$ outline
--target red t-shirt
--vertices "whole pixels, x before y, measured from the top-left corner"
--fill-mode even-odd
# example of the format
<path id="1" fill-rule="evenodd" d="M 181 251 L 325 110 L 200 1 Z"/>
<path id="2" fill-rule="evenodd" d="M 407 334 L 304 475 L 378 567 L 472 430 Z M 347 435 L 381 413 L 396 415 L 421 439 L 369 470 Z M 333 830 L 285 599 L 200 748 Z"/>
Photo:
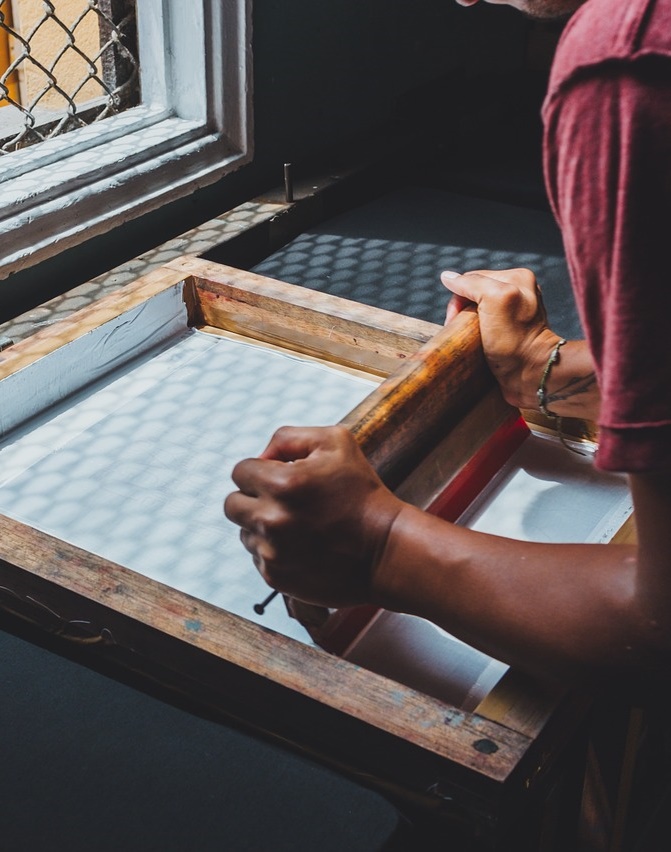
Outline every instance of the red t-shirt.
<path id="1" fill-rule="evenodd" d="M 602 399 L 597 466 L 604 469 L 639 472 L 671 468 L 671 0 L 588 0 L 568 22 L 556 53 L 543 112 L 545 131 L 544 154 L 548 193 L 563 235 L 567 260 L 585 334 L 593 354 Z"/>

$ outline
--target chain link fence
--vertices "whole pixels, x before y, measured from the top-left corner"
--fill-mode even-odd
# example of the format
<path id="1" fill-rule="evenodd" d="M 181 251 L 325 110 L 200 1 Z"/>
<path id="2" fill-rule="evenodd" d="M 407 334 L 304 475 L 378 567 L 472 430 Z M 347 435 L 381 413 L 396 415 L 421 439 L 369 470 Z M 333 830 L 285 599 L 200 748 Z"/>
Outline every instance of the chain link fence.
<path id="1" fill-rule="evenodd" d="M 135 0 L 0 0 L 0 156 L 7 154 L 119 113 L 139 103 L 140 95 Z"/>

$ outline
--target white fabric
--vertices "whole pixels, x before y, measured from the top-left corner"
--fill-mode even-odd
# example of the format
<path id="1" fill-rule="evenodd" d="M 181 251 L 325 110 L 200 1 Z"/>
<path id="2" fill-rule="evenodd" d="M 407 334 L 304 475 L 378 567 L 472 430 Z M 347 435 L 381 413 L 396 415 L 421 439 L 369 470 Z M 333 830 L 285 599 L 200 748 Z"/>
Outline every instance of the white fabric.
<path id="1" fill-rule="evenodd" d="M 239 530 L 223 517 L 222 501 L 234 487 L 229 475 L 236 461 L 258 454 L 279 425 L 322 425 L 337 422 L 374 388 L 376 383 L 316 363 L 204 333 L 186 332 L 157 354 L 147 355 L 10 434 L 0 445 L 0 512 L 154 579 L 302 641 L 310 641 L 305 630 L 287 614 L 281 598 L 274 601 L 263 616 L 256 616 L 251 607 L 270 592 L 239 541 Z"/>

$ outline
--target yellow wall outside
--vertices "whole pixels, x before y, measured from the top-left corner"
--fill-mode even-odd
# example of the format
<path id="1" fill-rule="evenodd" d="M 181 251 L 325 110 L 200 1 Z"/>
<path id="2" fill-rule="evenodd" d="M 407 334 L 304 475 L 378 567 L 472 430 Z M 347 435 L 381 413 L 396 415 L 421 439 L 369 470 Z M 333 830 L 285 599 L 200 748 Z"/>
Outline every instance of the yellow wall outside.
<path id="1" fill-rule="evenodd" d="M 52 20 L 47 20 L 30 40 L 32 55 L 49 69 L 67 42 L 67 35 L 61 27 Z M 53 71 L 60 87 L 71 95 L 88 74 L 88 64 L 70 47 L 57 63 Z M 25 38 L 44 16 L 44 4 L 39 0 L 12 0 L 14 28 Z M 24 61 L 19 68 L 21 101 L 24 106 L 32 105 L 49 81 L 46 75 L 30 61 Z M 75 32 L 76 45 L 91 59 L 98 53 L 100 46 L 97 13 L 90 12 L 78 26 Z M 88 6 L 87 0 L 52 0 L 56 15 L 69 29 Z M 63 112 L 67 109 L 68 101 L 56 91 L 51 90 L 39 100 L 37 107 Z M 75 98 L 77 105 L 105 94 L 98 84 L 90 80 L 78 93 Z M 23 46 L 10 39 L 12 51 L 21 50 Z M 100 60 L 96 64 L 100 75 Z"/>

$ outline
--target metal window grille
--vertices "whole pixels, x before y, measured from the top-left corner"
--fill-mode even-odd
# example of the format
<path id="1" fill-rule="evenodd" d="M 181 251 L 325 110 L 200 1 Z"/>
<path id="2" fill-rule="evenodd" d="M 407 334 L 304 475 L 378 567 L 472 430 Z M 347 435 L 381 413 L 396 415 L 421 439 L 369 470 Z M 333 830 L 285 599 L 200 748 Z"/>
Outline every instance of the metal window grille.
<path id="1" fill-rule="evenodd" d="M 55 0 L 49 3 L 38 0 L 0 0 L 0 156 L 117 114 L 139 103 L 140 95 L 135 0 Z"/>

